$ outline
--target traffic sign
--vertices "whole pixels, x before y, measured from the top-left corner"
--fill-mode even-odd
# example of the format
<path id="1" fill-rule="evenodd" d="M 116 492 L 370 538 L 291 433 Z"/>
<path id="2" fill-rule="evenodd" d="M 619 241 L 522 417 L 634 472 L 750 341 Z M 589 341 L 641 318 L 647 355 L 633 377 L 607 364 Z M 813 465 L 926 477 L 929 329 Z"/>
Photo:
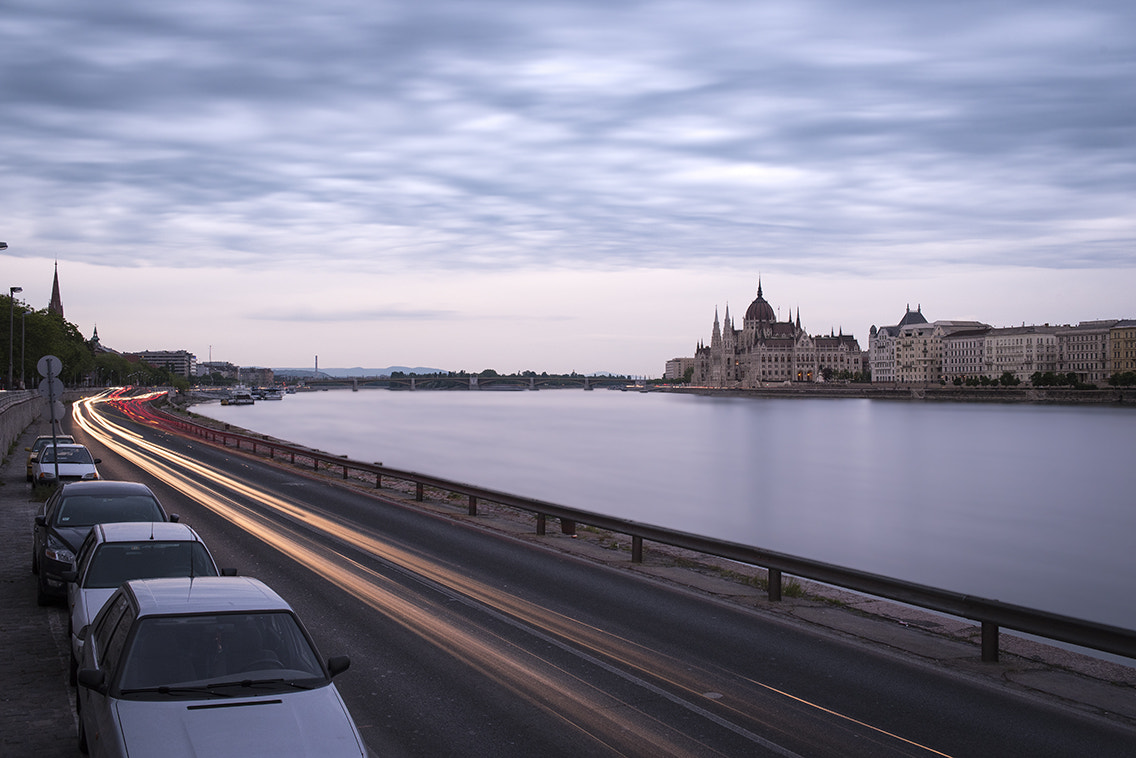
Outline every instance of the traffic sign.
<path id="1" fill-rule="evenodd" d="M 66 415 L 66 409 L 61 400 L 56 400 L 52 402 L 49 402 L 50 420 L 52 423 L 62 421 Z"/>
<path id="2" fill-rule="evenodd" d="M 40 381 L 39 388 L 39 392 L 41 396 L 50 400 L 62 397 L 64 389 L 62 381 L 57 376 L 49 376 Z"/>
<path id="3" fill-rule="evenodd" d="M 62 368 L 62 363 L 59 358 L 52 355 L 43 355 L 37 363 L 37 368 L 40 375 L 46 377 L 58 376 Z"/>

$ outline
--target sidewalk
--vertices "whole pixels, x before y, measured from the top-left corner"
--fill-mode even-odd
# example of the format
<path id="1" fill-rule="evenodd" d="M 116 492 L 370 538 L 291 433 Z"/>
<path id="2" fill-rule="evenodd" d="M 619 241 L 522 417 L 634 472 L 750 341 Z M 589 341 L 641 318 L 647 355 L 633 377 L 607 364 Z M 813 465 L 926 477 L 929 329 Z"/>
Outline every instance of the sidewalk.
<path id="1" fill-rule="evenodd" d="M 31 571 L 32 523 L 41 503 L 29 501 L 30 490 L 25 480 L 26 447 L 38 434 L 51 432 L 47 422 L 35 421 L 18 439 L 13 450 L 0 466 L 0 574 L 0 650 L 4 651 L 3 665 L 0 669 L 0 755 L 47 758 L 79 756 L 71 689 L 68 683 L 68 652 L 65 639 L 67 620 L 63 604 L 40 608 L 36 602 L 34 577 Z"/>

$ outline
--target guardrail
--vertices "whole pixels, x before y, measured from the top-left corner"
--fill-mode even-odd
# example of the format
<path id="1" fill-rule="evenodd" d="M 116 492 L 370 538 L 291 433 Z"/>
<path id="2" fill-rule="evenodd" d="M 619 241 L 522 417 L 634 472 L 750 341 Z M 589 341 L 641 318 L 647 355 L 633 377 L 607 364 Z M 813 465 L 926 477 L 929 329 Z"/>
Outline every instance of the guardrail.
<path id="1" fill-rule="evenodd" d="M 631 562 L 642 562 L 644 541 L 659 543 L 763 568 L 768 572 L 767 594 L 771 601 L 781 601 L 783 573 L 810 580 L 975 621 L 981 625 L 981 659 L 986 662 L 998 661 L 999 631 L 1004 628 L 1130 658 L 1136 659 L 1136 631 L 941 589 L 755 547 L 605 515 L 386 466 L 349 460 L 344 457 L 199 424 L 154 408 L 164 424 L 225 447 L 233 446 L 273 458 L 287 458 L 290 464 L 310 460 L 314 470 L 341 470 L 344 480 L 353 474 L 374 476 L 376 488 L 381 488 L 384 478 L 414 483 L 416 501 L 423 501 L 425 487 L 466 496 L 469 515 L 476 516 L 478 501 L 492 502 L 535 514 L 537 535 L 546 534 L 546 519 L 558 518 L 565 534 L 574 534 L 578 523 L 632 537 Z"/>

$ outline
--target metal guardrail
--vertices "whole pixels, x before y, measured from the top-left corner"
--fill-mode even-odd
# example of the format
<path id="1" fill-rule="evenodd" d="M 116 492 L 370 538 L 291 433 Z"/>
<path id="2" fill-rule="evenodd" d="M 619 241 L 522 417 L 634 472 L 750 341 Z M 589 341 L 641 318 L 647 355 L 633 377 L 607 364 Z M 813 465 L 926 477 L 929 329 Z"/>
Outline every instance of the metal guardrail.
<path id="1" fill-rule="evenodd" d="M 655 542 L 763 568 L 768 572 L 767 595 L 772 602 L 782 598 L 782 574 L 786 574 L 975 621 L 981 625 L 981 659 L 986 662 L 998 661 L 1000 627 L 1130 658 L 1136 659 L 1136 631 L 941 589 L 746 545 L 605 515 L 386 466 L 349 460 L 345 457 L 198 424 L 154 408 L 165 423 L 204 440 L 278 458 L 312 460 L 313 469 L 341 469 L 344 480 L 354 473 L 374 475 L 376 488 L 382 488 L 383 478 L 415 483 L 416 501 L 423 501 L 425 487 L 468 497 L 468 514 L 476 517 L 478 501 L 492 502 L 535 514 L 538 534 L 546 534 L 546 518 L 558 518 L 565 534 L 574 534 L 577 522 L 632 537 L 631 561 L 642 562 L 644 541 Z"/>

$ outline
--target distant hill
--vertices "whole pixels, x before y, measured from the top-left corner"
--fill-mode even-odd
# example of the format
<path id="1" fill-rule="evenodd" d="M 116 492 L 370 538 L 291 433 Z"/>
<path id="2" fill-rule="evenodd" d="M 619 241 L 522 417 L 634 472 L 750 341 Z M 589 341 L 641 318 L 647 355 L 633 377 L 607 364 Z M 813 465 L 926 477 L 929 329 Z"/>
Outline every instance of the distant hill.
<path id="1" fill-rule="evenodd" d="M 273 368 L 274 375 L 278 378 L 288 377 L 301 378 L 313 378 L 320 377 L 343 378 L 389 376 L 392 372 L 400 371 L 406 374 L 414 373 L 419 375 L 426 374 L 447 373 L 447 370 L 434 368 L 397 366 L 392 366 L 384 368 L 364 368 L 360 367 L 348 368 L 320 368 L 318 372 L 311 368 Z"/>

